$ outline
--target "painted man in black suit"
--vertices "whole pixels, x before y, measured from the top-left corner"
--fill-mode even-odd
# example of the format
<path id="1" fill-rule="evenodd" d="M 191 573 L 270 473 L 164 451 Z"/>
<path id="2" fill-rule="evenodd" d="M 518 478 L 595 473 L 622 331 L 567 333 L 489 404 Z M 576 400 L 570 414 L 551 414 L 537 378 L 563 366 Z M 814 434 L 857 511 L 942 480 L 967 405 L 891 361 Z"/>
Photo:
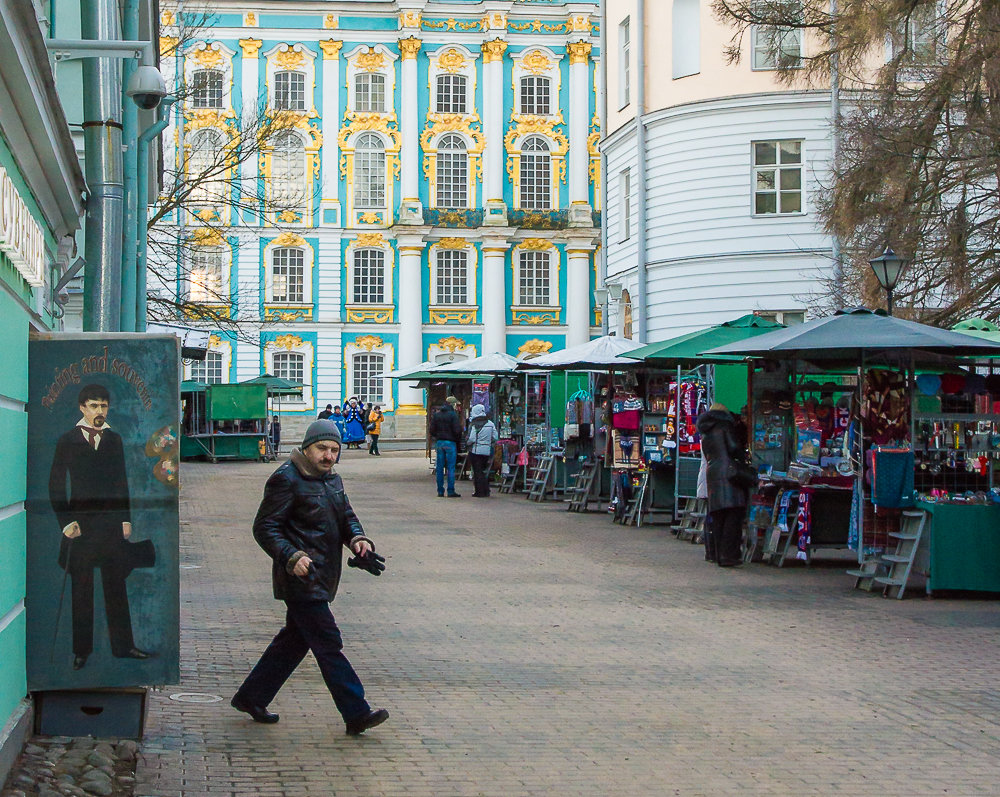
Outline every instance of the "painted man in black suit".
<path id="1" fill-rule="evenodd" d="M 82 669 L 93 649 L 94 569 L 100 569 L 112 654 L 120 658 L 147 659 L 150 655 L 134 645 L 126 581 L 131 568 L 128 540 L 132 532 L 129 495 L 122 438 L 106 422 L 111 397 L 103 385 L 89 384 L 80 391 L 78 401 L 82 417 L 75 427 L 59 437 L 50 474 L 49 489 L 51 503 L 62 531 L 59 564 L 70 575 L 72 588 L 73 669 Z"/>

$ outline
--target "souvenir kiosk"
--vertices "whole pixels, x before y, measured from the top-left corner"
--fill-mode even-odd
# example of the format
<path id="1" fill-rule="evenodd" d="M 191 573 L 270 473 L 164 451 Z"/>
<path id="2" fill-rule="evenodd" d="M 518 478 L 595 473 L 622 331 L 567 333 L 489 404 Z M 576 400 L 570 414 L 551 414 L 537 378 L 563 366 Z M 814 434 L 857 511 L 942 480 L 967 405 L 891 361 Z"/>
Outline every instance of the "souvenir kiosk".
<path id="1" fill-rule="evenodd" d="M 205 457 L 214 463 L 221 459 L 256 460 L 265 458 L 267 449 L 268 385 L 259 384 L 210 384 L 205 389 L 205 425 L 186 435 L 187 441 L 185 445 L 188 457 Z"/>
<path id="2" fill-rule="evenodd" d="M 991 543 L 1000 536 L 1000 492 L 991 489 L 1000 449 L 1000 401 L 994 407 L 990 381 L 959 357 L 1000 356 L 1000 344 L 857 308 L 714 350 L 710 354 L 741 354 L 755 358 L 752 397 L 755 459 L 762 472 L 763 511 L 751 506 L 748 557 L 758 549 L 785 558 L 790 549 L 803 559 L 833 535 L 857 552 L 859 568 L 851 572 L 859 586 L 880 587 L 900 598 L 911 574 L 924 572 L 928 589 L 1000 589 L 1000 585 L 983 573 L 1000 573 L 1000 546 Z M 836 499 L 838 509 L 821 512 L 806 488 L 834 488 L 851 496 L 848 509 L 843 495 Z M 833 433 L 816 435 L 817 412 L 827 398 L 834 409 Z M 782 496 L 771 504 L 763 490 L 768 486 Z M 957 518 L 957 509 L 966 510 L 969 517 Z M 820 399 L 810 410 L 809 397 Z M 1000 399 L 1000 382 L 992 382 Z M 776 465 L 789 462 L 784 472 Z"/>

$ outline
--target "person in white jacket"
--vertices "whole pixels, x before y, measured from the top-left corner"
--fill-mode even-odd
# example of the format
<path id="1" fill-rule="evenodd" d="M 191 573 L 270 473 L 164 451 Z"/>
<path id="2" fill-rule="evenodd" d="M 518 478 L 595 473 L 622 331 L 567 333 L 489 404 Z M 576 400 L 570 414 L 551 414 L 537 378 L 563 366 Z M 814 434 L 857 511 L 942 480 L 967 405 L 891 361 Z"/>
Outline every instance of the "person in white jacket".
<path id="1" fill-rule="evenodd" d="M 703 538 L 705 550 L 705 560 L 714 563 L 717 561 L 716 541 L 712 533 L 710 517 L 706 510 L 706 515 L 703 528 Z M 696 497 L 705 500 L 707 507 L 708 492 L 707 479 L 708 463 L 702 450 L 699 472 L 697 480 Z"/>
<path id="2" fill-rule="evenodd" d="M 488 473 L 490 462 L 493 456 L 494 447 L 500 438 L 493 422 L 487 418 L 485 408 L 481 405 L 477 404 L 472 407 L 466 441 L 469 460 L 472 466 L 474 491 L 473 496 L 484 498 L 490 496 Z"/>

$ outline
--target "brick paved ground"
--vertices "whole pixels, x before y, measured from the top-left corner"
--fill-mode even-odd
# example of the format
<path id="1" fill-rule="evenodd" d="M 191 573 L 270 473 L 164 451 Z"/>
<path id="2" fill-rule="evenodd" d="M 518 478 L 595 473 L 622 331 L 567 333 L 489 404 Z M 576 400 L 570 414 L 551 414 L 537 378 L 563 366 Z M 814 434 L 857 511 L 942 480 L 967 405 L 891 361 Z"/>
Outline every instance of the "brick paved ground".
<path id="1" fill-rule="evenodd" d="M 761 565 L 726 571 L 706 564 L 698 548 L 676 540 L 663 527 L 624 529 L 602 515 L 573 516 L 555 504 L 536 506 L 515 495 L 487 501 L 437 499 L 423 459 L 409 452 L 374 458 L 350 452 L 340 467 L 353 503 L 390 566 L 381 579 L 348 569 L 334 610 L 373 704 L 390 708 L 391 721 L 361 738 L 346 737 L 311 656 L 277 697 L 278 726 L 258 726 L 228 707 L 228 698 L 281 623 L 281 605 L 271 600 L 267 560 L 250 538 L 249 524 L 271 465 L 185 465 L 182 494 L 182 683 L 153 694 L 138 772 L 138 795 L 719 795 L 739 794 L 848 795 L 996 794 L 1000 788 L 1000 610 L 989 600 L 890 600 L 854 591 L 841 563 L 779 570 Z M 176 692 L 208 692 L 227 698 L 212 705 L 168 700 Z"/>

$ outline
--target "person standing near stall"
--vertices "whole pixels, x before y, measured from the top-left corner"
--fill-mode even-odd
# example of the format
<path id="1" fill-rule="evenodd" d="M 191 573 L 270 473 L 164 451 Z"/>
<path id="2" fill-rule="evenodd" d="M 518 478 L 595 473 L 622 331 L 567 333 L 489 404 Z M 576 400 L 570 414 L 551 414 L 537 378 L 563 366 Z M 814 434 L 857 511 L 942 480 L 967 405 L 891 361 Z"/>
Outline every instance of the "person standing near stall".
<path id="1" fill-rule="evenodd" d="M 466 440 L 468 455 L 472 467 L 474 488 L 473 497 L 485 498 L 490 496 L 488 473 L 489 465 L 493 455 L 494 447 L 499 440 L 499 435 L 493 422 L 487 418 L 485 409 L 481 404 L 477 404 L 472 407 Z"/>
<path id="2" fill-rule="evenodd" d="M 375 405 L 371 410 L 368 416 L 367 429 L 371 441 L 369 447 L 368 452 L 370 455 L 381 456 L 378 447 L 378 443 L 384 416 L 379 405 Z"/>
<path id="3" fill-rule="evenodd" d="M 702 451 L 707 461 L 707 472 L 706 477 L 708 504 L 716 561 L 720 567 L 732 567 L 742 563 L 741 549 L 742 525 L 747 503 L 747 491 L 734 480 L 740 464 L 745 462 L 746 456 L 745 442 L 740 441 L 737 425 L 737 419 L 723 404 L 715 403 L 697 419 L 697 428 L 701 438 Z"/>
<path id="4" fill-rule="evenodd" d="M 455 469 L 457 454 L 457 447 L 462 438 L 461 422 L 455 410 L 458 400 L 453 396 L 448 396 L 444 405 L 441 406 L 431 419 L 429 434 L 433 438 L 435 447 L 435 465 L 438 497 L 445 497 L 445 480 L 447 476 L 447 497 L 460 498 L 460 494 L 455 491 Z"/>

